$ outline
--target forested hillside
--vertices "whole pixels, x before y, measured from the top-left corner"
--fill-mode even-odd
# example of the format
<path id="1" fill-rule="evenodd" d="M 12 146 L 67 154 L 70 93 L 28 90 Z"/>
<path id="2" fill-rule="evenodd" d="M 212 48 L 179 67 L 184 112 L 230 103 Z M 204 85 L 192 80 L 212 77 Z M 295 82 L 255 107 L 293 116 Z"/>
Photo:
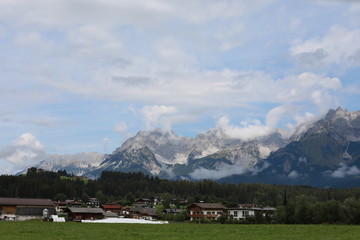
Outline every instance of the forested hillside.
<path id="1" fill-rule="evenodd" d="M 134 198 L 148 198 L 156 196 L 161 196 L 165 194 L 170 195 L 174 198 L 186 198 L 190 201 L 243 203 L 254 203 L 265 206 L 279 206 L 284 204 L 284 202 L 294 202 L 298 196 L 305 195 L 319 201 L 337 200 L 342 202 L 349 197 L 360 198 L 360 189 L 320 189 L 304 186 L 266 185 L 268 184 L 248 184 L 242 183 L 237 185 L 221 183 L 217 183 L 211 180 L 195 181 L 180 180 L 174 181 L 162 179 L 139 173 L 103 172 L 100 178 L 95 180 L 81 178 L 68 175 L 65 171 L 52 172 L 42 171 L 38 171 L 34 168 L 30 168 L 26 174 L 19 176 L 0 176 L 0 197 L 9 197 L 48 198 L 55 200 L 61 196 L 68 199 L 80 199 L 85 196 L 93 197 L 100 196 L 102 201 L 117 200 L 122 201 L 126 200 L 130 201 Z"/>

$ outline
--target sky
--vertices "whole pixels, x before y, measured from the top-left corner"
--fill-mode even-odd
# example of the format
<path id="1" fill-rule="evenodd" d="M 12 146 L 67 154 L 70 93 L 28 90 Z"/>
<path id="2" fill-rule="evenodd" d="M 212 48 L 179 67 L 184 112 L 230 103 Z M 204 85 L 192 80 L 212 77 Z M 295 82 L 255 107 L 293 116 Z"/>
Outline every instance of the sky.
<path id="1" fill-rule="evenodd" d="M 320 118 L 331 108 L 341 107 L 353 111 L 359 110 L 360 88 L 360 1 L 342 0 L 188 0 L 0 0 L 0 173 L 12 173 L 40 161 L 47 155 L 86 152 L 110 153 L 138 131 L 160 128 L 166 131 L 173 130 L 179 135 L 193 137 L 212 128 L 221 128 L 232 137 L 247 140 L 265 135 L 280 127 L 292 132 L 298 125 Z"/>

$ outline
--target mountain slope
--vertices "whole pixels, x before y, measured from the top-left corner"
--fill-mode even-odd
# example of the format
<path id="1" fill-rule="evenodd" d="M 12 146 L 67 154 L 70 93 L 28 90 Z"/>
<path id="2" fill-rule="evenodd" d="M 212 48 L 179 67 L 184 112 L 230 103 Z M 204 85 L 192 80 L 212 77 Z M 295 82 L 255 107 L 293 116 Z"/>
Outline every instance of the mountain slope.
<path id="1" fill-rule="evenodd" d="M 339 108 L 336 110 L 330 110 L 324 118 L 316 122 L 300 135 L 292 137 L 297 141 L 293 141 L 284 147 L 271 154 L 265 161 L 270 166 L 255 176 L 250 177 L 252 180 L 262 181 L 267 183 L 286 184 L 303 184 L 321 187 L 334 186 L 344 186 L 344 182 L 355 182 L 360 175 L 360 111 L 356 112 L 349 112 L 346 110 Z M 219 180 L 226 182 L 233 182 L 246 181 L 249 177 L 247 176 L 233 176 Z M 263 163 L 258 163 L 259 169 Z"/>
<path id="2" fill-rule="evenodd" d="M 132 171 L 138 171 L 167 178 L 173 178 L 184 177 L 193 178 L 192 174 L 197 170 L 205 169 L 214 171 L 223 169 L 224 167 L 239 166 L 243 168 L 248 168 L 253 166 L 260 160 L 268 156 L 270 152 L 276 150 L 280 147 L 285 145 L 286 139 L 280 130 L 268 136 L 250 141 L 245 141 L 230 138 L 220 129 L 212 129 L 204 134 L 200 134 L 194 138 L 182 137 L 177 136 L 173 131 L 168 132 L 156 129 L 151 131 L 143 131 L 139 132 L 133 137 L 124 142 L 122 146 L 118 148 L 104 160 L 93 174 L 98 174 L 102 171 L 106 170 L 127 172 Z"/>
<path id="3" fill-rule="evenodd" d="M 70 174 L 78 176 L 88 175 L 88 173 L 98 167 L 103 160 L 105 156 L 102 154 L 94 152 L 87 152 L 83 153 L 70 154 L 56 155 L 49 155 L 43 160 L 38 164 L 33 167 L 37 168 L 55 172 L 59 170 L 66 170 Z M 25 174 L 27 170 L 24 170 Z"/>

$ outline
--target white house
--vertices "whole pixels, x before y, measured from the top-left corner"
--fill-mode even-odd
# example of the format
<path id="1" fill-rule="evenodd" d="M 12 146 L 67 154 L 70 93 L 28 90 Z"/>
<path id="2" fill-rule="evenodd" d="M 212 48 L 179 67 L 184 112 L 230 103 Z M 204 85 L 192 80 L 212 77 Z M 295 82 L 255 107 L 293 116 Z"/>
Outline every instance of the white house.
<path id="1" fill-rule="evenodd" d="M 255 213 L 259 213 L 264 217 L 267 215 L 273 215 L 276 209 L 271 207 L 261 207 L 251 206 L 247 207 L 239 205 L 239 207 L 237 208 L 226 208 L 228 217 L 237 220 L 243 220 L 249 217 L 255 217 Z"/>

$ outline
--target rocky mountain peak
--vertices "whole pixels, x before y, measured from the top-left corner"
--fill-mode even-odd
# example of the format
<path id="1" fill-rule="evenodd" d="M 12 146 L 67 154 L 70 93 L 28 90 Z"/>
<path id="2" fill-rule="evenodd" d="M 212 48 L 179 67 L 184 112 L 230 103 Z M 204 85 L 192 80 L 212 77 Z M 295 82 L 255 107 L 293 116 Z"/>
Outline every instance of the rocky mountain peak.
<path id="1" fill-rule="evenodd" d="M 336 121 L 334 120 L 340 119 L 344 119 L 348 121 L 353 121 L 360 117 L 360 111 L 349 112 L 347 109 L 344 109 L 340 107 L 339 106 L 336 110 L 332 109 L 329 110 L 324 119 L 325 120 Z"/>

